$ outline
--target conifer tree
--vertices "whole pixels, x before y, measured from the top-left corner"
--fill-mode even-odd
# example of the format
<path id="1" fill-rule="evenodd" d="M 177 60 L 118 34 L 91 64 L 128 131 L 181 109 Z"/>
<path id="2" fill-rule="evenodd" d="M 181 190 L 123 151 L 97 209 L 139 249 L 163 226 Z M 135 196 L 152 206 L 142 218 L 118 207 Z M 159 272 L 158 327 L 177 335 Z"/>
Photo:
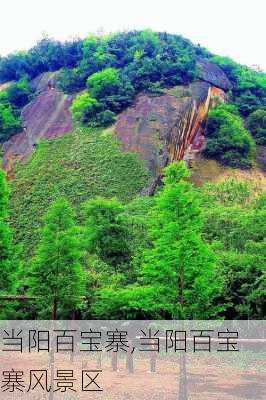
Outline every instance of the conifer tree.
<path id="1" fill-rule="evenodd" d="M 31 294 L 36 296 L 36 301 L 41 312 L 45 311 L 49 311 L 48 317 L 56 319 L 59 313 L 64 316 L 76 310 L 81 303 L 81 298 L 84 294 L 84 273 L 80 264 L 81 254 L 77 231 L 75 226 L 73 210 L 67 201 L 63 198 L 55 201 L 50 207 L 45 218 L 45 224 L 42 230 L 40 242 L 32 267 L 31 282 Z"/>
<path id="2" fill-rule="evenodd" d="M 85 237 L 86 247 L 89 253 L 95 254 L 111 267 L 116 272 L 123 270 L 123 266 L 128 270 L 128 264 L 131 256 L 131 252 L 129 242 L 130 238 L 130 234 L 124 215 L 123 216 L 124 209 L 123 205 L 116 199 L 106 199 L 99 197 L 88 200 L 84 205 L 86 218 L 85 225 Z"/>
<path id="3" fill-rule="evenodd" d="M 183 162 L 170 164 L 165 170 L 164 187 L 156 199 L 156 204 L 152 218 L 151 232 L 153 243 L 152 248 L 146 251 L 142 275 L 142 283 L 144 287 L 143 299 L 141 300 L 143 309 L 156 315 L 156 313 L 178 319 L 205 318 L 211 315 L 214 311 L 211 306 L 213 298 L 219 288 L 220 283 L 218 277 L 214 254 L 201 237 L 202 221 L 198 194 L 191 183 L 186 180 L 189 175 L 188 170 Z M 148 296 L 144 296 L 146 287 Z"/>
<path id="4" fill-rule="evenodd" d="M 8 292 L 12 285 L 12 239 L 11 232 L 7 224 L 6 219 L 8 215 L 8 202 L 9 192 L 6 180 L 5 173 L 0 170 L 0 292 Z"/>

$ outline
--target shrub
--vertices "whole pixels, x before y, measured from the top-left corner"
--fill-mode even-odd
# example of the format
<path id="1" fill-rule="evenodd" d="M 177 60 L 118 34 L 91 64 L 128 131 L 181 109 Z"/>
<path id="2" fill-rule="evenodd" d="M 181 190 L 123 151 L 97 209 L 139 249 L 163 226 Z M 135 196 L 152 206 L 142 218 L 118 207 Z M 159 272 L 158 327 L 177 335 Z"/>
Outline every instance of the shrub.
<path id="1" fill-rule="evenodd" d="M 13 109 L 11 104 L 8 101 L 8 97 L 6 92 L 2 92 L 1 94 L 0 92 L 0 142 L 2 142 L 8 140 L 11 135 L 18 132 L 21 128 L 21 123 L 19 118 L 15 113 Z"/>
<path id="2" fill-rule="evenodd" d="M 88 92 L 84 92 L 76 97 L 71 106 L 70 109 L 73 115 L 73 118 L 77 121 L 81 122 L 82 123 L 88 123 L 91 118 L 92 120 L 101 107 L 101 106 L 97 100 L 91 96 Z"/>
<path id="3" fill-rule="evenodd" d="M 247 126 L 250 131 L 255 139 L 256 143 L 262 145 L 266 145 L 266 109 L 259 109 L 250 114 L 247 120 Z"/>
<path id="4" fill-rule="evenodd" d="M 242 118 L 237 114 L 233 106 L 224 104 L 220 104 L 209 112 L 206 136 L 207 134 L 207 141 L 206 148 L 204 152 L 207 157 L 214 158 L 218 160 L 222 164 L 233 167 L 247 168 L 251 167 L 254 150 L 254 142 L 249 133 L 244 127 Z"/>
<path id="5" fill-rule="evenodd" d="M 75 68 L 71 69 L 67 68 L 60 72 L 58 79 L 57 84 L 60 89 L 67 93 L 74 93 L 79 91 L 85 88 L 86 78 L 85 79 L 78 68 Z"/>
<path id="6" fill-rule="evenodd" d="M 90 76 L 87 80 L 87 87 L 91 94 L 96 98 L 103 98 L 111 95 L 117 92 L 119 89 L 120 84 L 119 79 L 119 74 L 117 69 L 113 68 L 107 68 L 103 70 L 95 73 Z"/>
<path id="7" fill-rule="evenodd" d="M 14 106 L 18 108 L 21 108 L 25 106 L 30 100 L 32 92 L 28 80 L 25 78 L 21 78 L 18 82 L 14 83 L 8 88 L 7 93 L 8 99 L 10 103 Z"/>
<path id="8" fill-rule="evenodd" d="M 116 114 L 113 112 L 109 110 L 105 110 L 97 114 L 95 119 L 98 126 L 106 126 L 110 125 L 115 122 L 116 118 Z"/>

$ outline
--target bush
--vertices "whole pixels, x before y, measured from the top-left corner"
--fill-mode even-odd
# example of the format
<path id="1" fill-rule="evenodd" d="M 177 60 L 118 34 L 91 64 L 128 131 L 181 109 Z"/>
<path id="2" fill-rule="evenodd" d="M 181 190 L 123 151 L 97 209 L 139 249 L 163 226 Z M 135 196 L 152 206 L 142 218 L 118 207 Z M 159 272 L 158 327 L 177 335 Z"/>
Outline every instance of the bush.
<path id="1" fill-rule="evenodd" d="M 87 80 L 87 87 L 90 93 L 98 100 L 103 104 L 105 109 L 108 109 L 114 112 L 118 112 L 122 109 L 127 106 L 132 102 L 134 95 L 134 90 L 128 78 L 125 74 L 120 74 L 118 70 L 114 68 L 107 68 L 99 72 L 92 74 Z"/>
<path id="2" fill-rule="evenodd" d="M 256 143 L 262 145 L 266 145 L 266 109 L 259 109 L 250 114 L 247 120 L 247 127 L 250 131 L 255 139 Z"/>
<path id="3" fill-rule="evenodd" d="M 97 114 L 95 119 L 98 126 L 102 126 L 104 127 L 110 125 L 116 121 L 116 114 L 113 112 L 109 110 L 105 110 Z"/>
<path id="4" fill-rule="evenodd" d="M 76 97 L 73 102 L 70 108 L 70 110 L 72 113 L 75 120 L 82 123 L 88 123 L 90 119 L 94 119 L 95 115 L 101 108 L 101 107 L 100 103 L 87 92 L 84 92 Z"/>
<path id="5" fill-rule="evenodd" d="M 104 98 L 113 94 L 117 92 L 119 89 L 120 84 L 119 79 L 119 73 L 117 69 L 113 68 L 107 68 L 103 70 L 95 73 L 90 76 L 87 80 L 87 87 L 91 94 L 96 98 Z"/>
<path id="6" fill-rule="evenodd" d="M 59 76 L 57 82 L 57 86 L 63 91 L 67 93 L 74 93 L 79 91 L 85 88 L 86 80 L 82 75 L 78 68 L 68 69 L 69 68 L 62 70 Z"/>
<path id="7" fill-rule="evenodd" d="M 206 149 L 204 150 L 204 154 L 208 157 L 217 159 L 222 164 L 236 168 L 238 167 L 243 168 L 251 168 L 255 144 L 248 131 L 244 128 L 242 118 L 236 113 L 235 109 L 232 105 L 220 104 L 209 112 L 206 135 L 207 139 Z"/>
<path id="8" fill-rule="evenodd" d="M 30 100 L 32 93 L 28 80 L 25 78 L 21 78 L 18 82 L 14 83 L 8 88 L 7 93 L 8 99 L 10 103 L 14 106 L 18 108 L 21 108 L 25 106 Z"/>
<path id="9" fill-rule="evenodd" d="M 266 74 L 262 72 L 259 72 L 247 67 L 247 66 L 238 64 L 229 58 L 225 57 L 216 56 L 211 59 L 223 69 L 227 76 L 233 84 L 232 94 L 233 100 L 237 106 L 240 113 L 245 117 L 259 108 L 263 108 L 265 106 L 266 98 Z"/>
<path id="10" fill-rule="evenodd" d="M 13 109 L 11 104 L 8 101 L 8 97 L 6 92 L 1 92 L 0 95 L 0 142 L 4 142 L 4 141 L 8 140 L 11 135 L 18 132 L 21 128 L 21 123 L 20 119 L 16 114 Z"/>

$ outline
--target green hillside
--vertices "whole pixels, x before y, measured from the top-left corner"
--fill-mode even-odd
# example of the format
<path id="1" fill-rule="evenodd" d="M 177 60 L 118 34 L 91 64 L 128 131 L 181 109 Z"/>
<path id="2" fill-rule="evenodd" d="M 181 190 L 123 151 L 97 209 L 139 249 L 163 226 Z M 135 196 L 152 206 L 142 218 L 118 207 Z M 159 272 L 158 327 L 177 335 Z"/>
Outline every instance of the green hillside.
<path id="1" fill-rule="evenodd" d="M 63 137 L 48 141 L 41 142 L 28 162 L 18 164 L 15 178 L 11 183 L 12 193 L 10 207 L 10 219 L 15 235 L 15 240 L 24 246 L 24 250 L 28 257 L 30 252 L 36 244 L 39 234 L 38 230 L 41 224 L 43 215 L 52 201 L 61 196 L 67 197 L 79 215 L 81 203 L 94 196 L 118 197 L 123 203 L 133 199 L 148 183 L 149 175 L 145 167 L 138 159 L 136 154 L 122 152 L 119 143 L 106 131 L 87 129 L 77 129 L 72 133 Z"/>
<path id="2" fill-rule="evenodd" d="M 10 81 L 0 93 L 0 143 L 3 147 L 3 164 L 8 176 L 0 169 L 0 297 L 25 296 L 27 303 L 12 301 L 0 306 L 0 318 L 83 319 L 202 319 L 215 318 L 236 319 L 265 318 L 265 283 L 266 217 L 265 174 L 258 167 L 265 162 L 266 112 L 266 74 L 238 64 L 229 58 L 218 56 L 180 36 L 146 30 L 119 33 L 105 36 L 90 35 L 85 39 L 62 43 L 46 37 L 27 52 L 19 52 L 0 58 L 0 84 Z M 156 175 L 152 177 L 142 158 L 155 165 Z M 151 196 L 140 196 L 149 185 Z M 257 164 L 255 157 L 258 146 L 261 150 Z M 149 149 L 148 155 L 145 159 L 140 151 Z M 197 161 L 198 152 L 205 158 Z M 135 154 L 122 149 L 136 150 Z M 160 163 L 155 163 L 157 155 Z"/>

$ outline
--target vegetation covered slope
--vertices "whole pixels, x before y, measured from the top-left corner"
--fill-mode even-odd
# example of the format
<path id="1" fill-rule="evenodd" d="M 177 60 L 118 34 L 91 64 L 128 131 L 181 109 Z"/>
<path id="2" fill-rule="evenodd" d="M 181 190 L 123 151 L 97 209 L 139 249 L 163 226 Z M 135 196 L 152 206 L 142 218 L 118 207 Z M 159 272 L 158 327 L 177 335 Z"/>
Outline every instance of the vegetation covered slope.
<path id="1" fill-rule="evenodd" d="M 19 52 L 0 59 L 0 83 L 10 80 L 16 81 L 12 86 L 3 92 L 0 98 L 0 140 L 5 141 L 19 130 L 20 124 L 19 116 L 20 108 L 32 98 L 28 84 L 33 79 L 48 71 L 57 71 L 57 85 L 59 89 L 69 94 L 77 95 L 71 107 L 74 119 L 83 124 L 93 126 L 107 126 L 115 121 L 117 114 L 133 103 L 139 93 L 148 92 L 159 96 L 165 88 L 170 88 L 176 85 L 188 85 L 200 79 L 226 92 L 229 101 L 235 104 L 238 116 L 227 118 L 227 123 L 217 130 L 220 137 L 216 140 L 216 135 L 209 131 L 210 141 L 207 137 L 208 155 L 227 165 L 248 168 L 252 165 L 253 143 L 250 138 L 250 132 L 244 132 L 245 118 L 252 134 L 259 144 L 264 144 L 265 130 L 261 122 L 264 118 L 266 93 L 266 77 L 263 72 L 255 71 L 245 66 L 240 65 L 225 57 L 215 56 L 203 48 L 178 35 L 173 35 L 163 32 L 154 32 L 146 30 L 125 32 L 104 36 L 90 35 L 83 40 L 62 43 L 46 38 L 42 40 L 27 52 Z M 238 134 L 230 135 L 231 130 L 238 130 Z M 31 137 L 30 142 L 34 142 Z"/>
<path id="2" fill-rule="evenodd" d="M 12 192 L 10 208 L 11 225 L 14 229 L 16 242 L 22 244 L 27 255 L 32 254 L 28 251 L 33 249 L 39 236 L 38 230 L 42 222 L 42 217 L 53 200 L 63 195 L 75 206 L 76 210 L 80 213 L 80 205 L 90 197 L 101 196 L 110 197 L 117 196 L 123 203 L 133 199 L 147 184 L 149 180 L 149 175 L 145 167 L 137 158 L 135 154 L 122 152 L 119 144 L 110 134 L 100 130 L 78 129 L 73 133 L 53 140 L 40 142 L 32 157 L 28 162 L 18 165 L 15 176 L 11 183 Z"/>
<path id="3" fill-rule="evenodd" d="M 234 107 L 221 104 L 210 114 L 206 152 L 221 163 L 237 167 L 249 168 L 253 166 L 254 143 L 245 127 L 248 127 L 258 143 L 263 145 L 265 110 L 265 74 L 241 66 L 226 58 L 217 57 L 179 36 L 147 31 L 121 33 L 105 37 L 91 36 L 83 40 L 62 44 L 46 38 L 28 52 L 14 54 L 0 60 L 0 82 L 15 81 L 0 95 L 0 132 L 5 140 L 18 130 L 21 107 L 32 98 L 30 82 L 44 72 L 61 70 L 58 83 L 61 91 L 77 95 L 71 107 L 74 118 L 80 123 L 88 126 L 63 137 L 40 143 L 29 160 L 18 164 L 14 179 L 10 181 L 11 199 L 8 205 L 5 178 L 0 183 L 0 241 L 1 293 L 40 295 L 31 303 L 1 308 L 0 317 L 49 318 L 52 310 L 54 317 L 69 318 L 74 310 L 80 318 L 215 318 L 263 318 L 265 291 L 265 194 L 249 185 L 229 180 L 225 183 L 207 184 L 199 189 L 188 180 L 189 171 L 183 162 L 170 164 L 164 171 L 163 184 L 153 197 L 136 197 L 149 184 L 150 175 L 135 153 L 123 153 L 110 131 L 103 131 L 103 127 L 112 123 L 120 111 L 133 104 L 136 97 L 143 91 L 158 97 L 167 88 L 184 85 L 186 91 L 192 82 L 199 80 L 222 91 Z M 8 223 L 13 227 L 15 243 L 22 246 L 22 258 L 12 243 Z M 183 124 L 184 112 L 177 123 Z M 188 95 L 192 107 L 194 100 Z"/>

